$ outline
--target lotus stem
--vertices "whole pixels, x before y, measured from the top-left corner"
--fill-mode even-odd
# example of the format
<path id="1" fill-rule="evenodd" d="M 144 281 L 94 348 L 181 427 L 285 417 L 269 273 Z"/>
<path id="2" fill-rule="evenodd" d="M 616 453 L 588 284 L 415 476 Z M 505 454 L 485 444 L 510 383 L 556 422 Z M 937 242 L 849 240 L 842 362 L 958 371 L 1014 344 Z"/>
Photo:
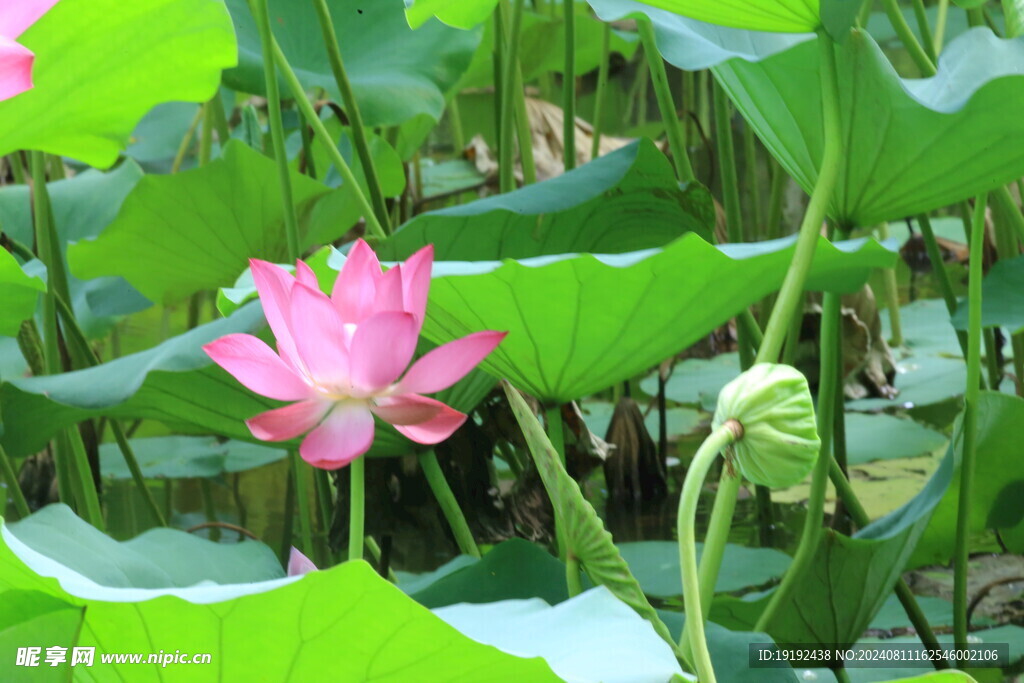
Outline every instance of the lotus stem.
<path id="1" fill-rule="evenodd" d="M 515 97 L 514 90 L 516 82 L 515 76 L 518 59 L 519 36 L 522 19 L 524 0 L 512 0 L 511 14 L 504 40 L 505 44 L 505 51 L 502 59 L 503 65 L 499 138 L 499 189 L 503 193 L 515 190 L 514 165 L 514 145 L 513 141 L 515 109 L 512 104 Z M 503 12 L 506 4 L 502 1 L 496 11 Z"/>
<path id="2" fill-rule="evenodd" d="M 326 0 L 313 0 L 332 72 L 341 97 L 351 128 L 355 150 L 361 162 L 374 212 L 379 223 L 390 233 L 389 219 L 379 179 L 369 147 L 361 114 L 344 65 L 333 23 Z"/>
<path id="3" fill-rule="evenodd" d="M 461 553 L 467 555 L 478 558 L 482 556 L 473 536 L 471 530 L 454 494 L 449 485 L 440 466 L 436 454 L 433 450 L 428 450 L 418 455 L 419 462 L 429 485 L 452 531 Z"/>
<path id="4" fill-rule="evenodd" d="M 658 51 L 652 22 L 646 18 L 638 18 L 637 24 L 644 52 L 650 71 L 651 82 L 655 92 L 660 112 L 666 131 L 678 180 L 688 184 L 696 179 L 685 147 L 685 135 L 672 96 L 663 59 Z"/>
<path id="5" fill-rule="evenodd" d="M 274 160 L 276 162 L 283 205 L 283 219 L 289 259 L 293 261 L 300 257 L 298 230 L 286 150 L 277 74 L 274 57 L 275 43 L 271 27 L 267 0 L 249 0 L 250 9 L 259 31 L 262 53 L 270 133 Z"/>
<path id="6" fill-rule="evenodd" d="M 944 42 L 947 24 L 949 5 L 949 0 L 938 0 L 937 11 L 936 25 L 934 33 L 934 52 L 936 55 L 941 54 Z"/>
<path id="7" fill-rule="evenodd" d="M 386 239 L 387 235 L 348 164 L 339 151 L 332 137 L 309 101 L 298 78 L 275 40 L 272 44 L 274 58 L 277 66 L 292 92 L 296 103 L 307 123 L 312 127 L 335 167 L 341 175 L 345 184 L 351 188 L 356 201 L 360 206 L 367 228 L 367 232 L 380 239 Z"/>
<path id="8" fill-rule="evenodd" d="M 563 130 L 564 170 L 568 171 L 574 169 L 576 164 L 575 129 L 576 108 L 575 103 L 576 72 L 575 51 L 575 0 L 563 0 L 564 14 L 565 44 L 565 53 L 563 75 Z"/>
<path id="9" fill-rule="evenodd" d="M 170 169 L 171 174 L 177 173 L 181 167 L 194 138 L 195 133 L 202 119 L 204 110 L 203 106 L 199 106 L 190 125 L 180 143 Z"/>
<path id="10" fill-rule="evenodd" d="M 970 519 L 976 456 L 976 435 L 980 394 L 981 362 L 981 341 L 983 256 L 985 237 L 985 213 L 988 195 L 982 194 L 976 200 L 973 215 L 969 265 L 967 382 L 965 393 L 958 509 L 954 558 L 954 642 L 959 647 L 966 646 L 968 629 L 967 614 L 967 582 L 968 574 Z"/>
<path id="11" fill-rule="evenodd" d="M 292 448 L 288 450 L 289 465 L 293 473 L 293 481 L 295 492 L 295 497 L 298 509 L 299 524 L 301 541 L 302 545 L 301 550 L 308 555 L 313 555 L 313 548 L 311 522 L 311 509 L 302 462 L 296 449 Z"/>
<path id="12" fill-rule="evenodd" d="M 890 343 L 898 347 L 903 345 L 904 341 L 901 322 L 898 291 L 895 268 L 886 268 L 883 272 L 883 282 L 884 294 L 890 322 L 891 334 Z M 889 238 L 888 223 L 884 222 L 878 225 L 879 238 L 884 241 Z"/>
<path id="13" fill-rule="evenodd" d="M 14 470 L 10 459 L 6 451 L 0 443 L 0 466 L 4 478 L 7 484 L 7 489 L 11 497 L 19 518 L 23 519 L 29 516 L 31 513 L 29 506 L 20 487 L 17 475 Z"/>
<path id="14" fill-rule="evenodd" d="M 684 652 L 689 647 L 698 677 L 702 683 L 715 683 L 716 679 L 705 639 L 701 589 L 697 566 L 695 516 L 703 483 L 711 466 L 722 451 L 743 436 L 742 426 L 736 420 L 729 420 L 713 432 L 702 444 L 692 460 L 684 483 L 678 510 L 677 524 L 684 603 L 687 619 L 680 647 Z"/>
<path id="15" fill-rule="evenodd" d="M 818 434 L 821 440 L 821 448 L 813 471 L 806 515 L 799 544 L 793 560 L 755 625 L 755 631 L 764 631 L 803 578 L 814 559 L 823 530 L 824 508 L 830 464 L 833 460 L 831 451 L 835 412 L 842 409 L 841 405 L 837 406 L 837 387 L 840 380 L 839 373 L 841 358 L 840 311 L 841 296 L 828 291 L 824 296 L 820 340 L 820 362 L 817 413 Z"/>
<path id="16" fill-rule="evenodd" d="M 950 317 L 957 311 L 958 303 L 947 271 L 932 228 L 929 217 L 925 214 L 921 214 L 918 218 L 918 222 L 929 259 L 945 304 Z M 957 330 L 958 341 L 965 359 L 967 355 L 967 337 L 963 331 Z"/>
<path id="17" fill-rule="evenodd" d="M 365 497 L 365 457 L 357 457 L 349 464 L 350 476 L 350 507 L 348 560 L 359 560 L 363 559 L 364 533 Z"/>
<path id="18" fill-rule="evenodd" d="M 513 90 L 520 158 L 522 169 L 524 186 L 536 183 L 537 179 L 532 140 L 531 125 L 525 99 L 525 88 L 523 82 L 521 63 L 517 60 L 515 67 L 515 81 Z"/>
<path id="19" fill-rule="evenodd" d="M 897 35 L 921 73 L 922 77 L 928 78 L 935 75 L 936 71 L 935 65 L 912 32 L 903 15 L 898 4 L 898 0 L 882 0 L 885 10 L 891 24 Z"/>
<path id="20" fill-rule="evenodd" d="M 591 150 L 591 160 L 598 158 L 600 154 L 600 146 L 602 134 L 602 121 L 608 84 L 608 77 L 610 65 L 610 51 L 611 25 L 606 22 L 603 27 L 601 61 L 599 66 L 595 97 L 594 113 L 592 121 L 593 127 L 593 136 Z"/>
<path id="21" fill-rule="evenodd" d="M 827 207 L 837 183 L 842 150 L 841 127 L 838 90 L 838 80 L 833 41 L 822 29 L 818 37 L 821 65 L 822 100 L 825 142 L 820 171 L 800 229 L 792 264 L 788 270 L 759 348 L 755 362 L 775 362 L 778 358 L 784 341 L 803 295 L 804 285 L 811 265 Z M 729 519 L 716 518 L 713 514 L 705 542 L 706 546 L 724 549 L 729 531 Z M 701 561 L 706 564 L 704 584 L 714 586 L 718 571 L 711 570 L 722 561 L 706 552 Z M 725 495 L 735 498 L 739 488 L 739 483 L 719 493 L 715 500 Z M 732 506 L 722 505 L 722 509 L 731 511 L 735 504 L 733 500 Z"/>
<path id="22" fill-rule="evenodd" d="M 937 55 L 935 51 L 935 43 L 929 22 L 927 16 L 923 0 L 912 0 L 913 8 L 920 35 L 923 42 L 923 49 L 932 64 L 937 63 Z"/>

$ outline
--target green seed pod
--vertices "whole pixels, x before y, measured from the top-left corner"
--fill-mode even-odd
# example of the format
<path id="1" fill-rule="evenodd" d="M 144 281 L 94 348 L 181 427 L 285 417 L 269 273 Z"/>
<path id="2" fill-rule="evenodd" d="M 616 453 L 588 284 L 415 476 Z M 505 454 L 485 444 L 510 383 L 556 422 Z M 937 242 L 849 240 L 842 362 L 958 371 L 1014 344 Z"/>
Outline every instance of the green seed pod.
<path id="1" fill-rule="evenodd" d="M 813 468 L 820 449 L 820 439 L 817 432 L 813 402 L 806 378 L 792 366 L 769 363 L 758 363 L 725 386 L 719 396 L 713 423 L 715 430 L 730 419 L 738 421 L 743 429 L 742 438 L 733 445 L 735 462 L 743 476 L 755 484 L 776 488 L 792 486 L 803 480 Z"/>

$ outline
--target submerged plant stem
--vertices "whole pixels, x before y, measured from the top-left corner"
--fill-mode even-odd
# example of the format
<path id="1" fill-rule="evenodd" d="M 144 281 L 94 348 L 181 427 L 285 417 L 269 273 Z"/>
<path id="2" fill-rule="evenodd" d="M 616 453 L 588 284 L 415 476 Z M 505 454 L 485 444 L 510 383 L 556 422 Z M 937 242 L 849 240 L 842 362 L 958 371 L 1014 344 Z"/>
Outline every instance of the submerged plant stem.
<path id="1" fill-rule="evenodd" d="M 418 459 L 429 486 L 443 513 L 452 531 L 460 551 L 463 554 L 478 558 L 482 556 L 459 504 L 444 475 L 434 451 L 429 450 L 419 454 Z"/>
<path id="2" fill-rule="evenodd" d="M 688 616 L 680 645 L 681 650 L 690 652 L 697 675 L 702 683 L 714 683 L 716 679 L 705 639 L 702 601 L 696 554 L 696 538 L 695 519 L 697 506 L 704 481 L 710 468 L 721 451 L 736 441 L 742 432 L 742 427 L 734 420 L 730 420 L 709 435 L 701 445 L 690 464 L 681 495 L 677 519 L 677 526 L 685 612 Z"/>
<path id="3" fill-rule="evenodd" d="M 333 75 L 341 97 L 351 127 L 354 146 L 362 166 L 374 212 L 378 221 L 386 230 L 390 231 L 389 219 L 379 179 L 369 147 L 361 114 L 345 68 L 333 23 L 326 0 L 313 0 Z"/>
<path id="4" fill-rule="evenodd" d="M 983 254 L 985 238 L 985 213 L 987 196 L 983 194 L 976 199 L 973 215 L 969 266 L 967 383 L 965 391 L 958 509 L 954 558 L 954 642 L 959 646 L 967 645 L 967 591 L 969 539 L 973 481 L 975 472 L 976 446 L 975 440 L 980 392 L 981 364 L 981 335 Z"/>
<path id="5" fill-rule="evenodd" d="M 684 183 L 692 182 L 695 177 L 685 146 L 685 136 L 682 123 L 679 119 L 672 96 L 663 59 L 657 49 L 652 22 L 648 18 L 637 19 L 637 25 L 650 72 L 651 82 L 655 92 L 660 112 L 666 131 L 678 180 Z"/>
<path id="6" fill-rule="evenodd" d="M 364 534 L 365 494 L 365 457 L 357 457 L 350 463 L 350 507 L 348 560 L 359 560 L 363 559 Z"/>

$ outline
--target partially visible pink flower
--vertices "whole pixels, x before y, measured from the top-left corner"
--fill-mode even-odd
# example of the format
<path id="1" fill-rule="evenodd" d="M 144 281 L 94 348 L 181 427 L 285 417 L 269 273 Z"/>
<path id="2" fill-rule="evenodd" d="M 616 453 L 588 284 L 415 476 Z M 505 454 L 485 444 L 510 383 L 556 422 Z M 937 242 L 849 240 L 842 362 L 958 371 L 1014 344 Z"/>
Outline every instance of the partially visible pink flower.
<path id="1" fill-rule="evenodd" d="M 300 551 L 293 546 L 290 551 L 289 559 L 287 569 L 287 576 L 298 576 L 303 575 L 312 571 L 317 571 L 318 569 L 313 562 Z"/>
<path id="2" fill-rule="evenodd" d="M 505 332 L 480 331 L 431 350 L 406 370 L 413 356 L 425 314 L 433 256 L 432 245 L 419 250 L 403 264 L 383 272 L 375 254 L 365 242 L 358 239 L 339 274 L 330 297 L 321 292 L 311 268 L 299 260 L 295 277 L 276 265 L 254 259 L 249 262 L 267 320 L 276 338 L 278 354 L 255 336 L 232 333 L 203 347 L 211 358 L 252 391 L 274 399 L 297 402 L 247 419 L 249 429 L 259 440 L 284 441 L 309 432 L 300 445 L 300 454 L 311 466 L 336 470 L 369 450 L 374 438 L 374 415 L 390 424 L 412 441 L 431 445 L 447 439 L 466 420 L 466 415 L 438 401 L 420 395 L 443 390 L 460 380 L 499 344 Z"/>
<path id="3" fill-rule="evenodd" d="M 29 49 L 14 41 L 53 6 L 58 0 L 0 0 L 0 100 L 6 100 L 32 88 L 32 70 L 34 55 Z"/>

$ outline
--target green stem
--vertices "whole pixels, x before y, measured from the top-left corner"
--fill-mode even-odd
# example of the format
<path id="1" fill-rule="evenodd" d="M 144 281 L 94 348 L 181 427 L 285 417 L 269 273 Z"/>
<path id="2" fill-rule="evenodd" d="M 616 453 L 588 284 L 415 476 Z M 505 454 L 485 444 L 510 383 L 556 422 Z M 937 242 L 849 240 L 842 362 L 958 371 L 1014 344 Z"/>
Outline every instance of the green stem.
<path id="1" fill-rule="evenodd" d="M 912 0 L 913 8 L 920 35 L 924 44 L 923 49 L 932 64 L 937 63 L 937 56 L 935 52 L 935 44 L 924 6 L 923 0 Z"/>
<path id="2" fill-rule="evenodd" d="M 215 121 L 213 110 L 209 101 L 202 106 L 203 117 L 199 148 L 198 162 L 199 166 L 204 166 L 209 163 L 212 153 L 213 136 Z M 218 95 L 214 95 L 214 99 L 217 99 Z"/>
<path id="3" fill-rule="evenodd" d="M 920 71 L 923 77 L 927 78 L 935 75 L 936 71 L 935 66 L 912 32 L 903 15 L 898 4 L 898 0 L 882 0 L 886 13 L 894 30 Z"/>
<path id="4" fill-rule="evenodd" d="M 655 92 L 660 112 L 668 138 L 678 179 L 684 183 L 692 182 L 695 177 L 685 146 L 685 137 L 682 124 L 679 120 L 669 85 L 664 62 L 657 48 L 652 22 L 645 18 L 637 19 L 637 25 L 650 72 L 651 82 Z"/>
<path id="5" fill-rule="evenodd" d="M 772 622 L 779 609 L 789 598 L 799 583 L 803 581 L 816 553 L 823 530 L 824 508 L 830 464 L 832 460 L 831 445 L 835 411 L 841 408 L 836 405 L 836 388 L 840 380 L 838 359 L 841 352 L 840 309 L 841 298 L 839 294 L 826 292 L 823 299 L 820 341 L 820 363 L 817 408 L 817 425 L 821 443 L 818 459 L 814 467 L 806 515 L 799 544 L 792 563 L 756 623 L 754 631 L 765 631 Z"/>
<path id="6" fill-rule="evenodd" d="M 214 523 L 218 522 L 216 507 L 213 496 L 212 484 L 209 478 L 201 478 L 199 482 L 205 517 L 208 522 Z M 221 529 L 216 525 L 209 527 L 209 540 L 215 542 L 219 542 L 221 538 Z"/>
<path id="7" fill-rule="evenodd" d="M 70 450 L 71 456 L 69 464 L 69 469 L 73 479 L 73 487 L 79 506 L 80 513 L 84 510 L 84 518 L 92 525 L 101 531 L 105 531 L 105 525 L 91 468 L 82 438 L 77 425 L 66 428 L 62 435 L 58 437 L 58 441 L 63 442 L 62 447 Z"/>
<path id="8" fill-rule="evenodd" d="M 611 25 L 606 22 L 603 27 L 601 60 L 599 66 L 595 97 L 594 113 L 592 118 L 593 136 L 590 156 L 592 160 L 599 157 L 602 132 L 602 122 L 606 93 L 608 85 L 608 76 L 610 65 L 610 51 Z"/>
<path id="9" fill-rule="evenodd" d="M 715 683 L 716 679 L 705 639 L 701 589 L 697 566 L 695 517 L 701 491 L 708 472 L 720 452 L 742 437 L 742 427 L 734 420 L 729 420 L 707 437 L 696 453 L 687 472 L 682 491 L 678 510 L 677 527 L 685 612 L 687 616 L 684 636 L 688 637 L 688 641 L 681 640 L 680 649 L 684 651 L 689 648 L 698 677 L 702 683 Z"/>
<path id="10" fill-rule="evenodd" d="M 898 289 L 895 267 L 883 269 L 883 283 L 886 305 L 890 322 L 891 334 L 890 344 L 898 347 L 903 345 L 904 341 L 901 322 Z M 878 226 L 879 238 L 884 241 L 889 238 L 888 223 L 883 222 Z"/>
<path id="11" fill-rule="evenodd" d="M 286 151 L 277 74 L 274 61 L 274 50 L 275 44 L 269 17 L 268 0 L 249 0 L 250 9 L 259 31 L 261 46 L 266 89 L 268 114 L 273 154 L 278 169 L 279 183 L 283 204 L 283 217 L 289 260 L 294 261 L 300 257 L 300 251 L 297 222 L 295 213 L 288 160 Z"/>
<path id="12" fill-rule="evenodd" d="M 951 316 L 957 311 L 958 303 L 936 239 L 929 218 L 926 214 L 921 214 L 918 218 L 918 222 L 933 271 L 949 315 Z M 965 359 L 967 355 L 967 338 L 964 332 L 958 330 L 956 334 Z"/>
<path id="13" fill-rule="evenodd" d="M 341 97 L 351 128 L 355 150 L 361 162 L 374 212 L 378 221 L 387 232 L 391 231 L 388 214 L 378 176 L 369 147 L 361 114 L 344 65 L 333 23 L 326 0 L 313 0 L 332 72 Z"/>
<path id="14" fill-rule="evenodd" d="M 779 236 L 782 217 L 785 183 L 787 175 L 784 169 L 775 159 L 771 158 L 772 175 L 769 193 L 769 199 L 767 219 L 767 238 L 774 238 Z"/>
<path id="15" fill-rule="evenodd" d="M 976 448 L 975 438 L 980 394 L 981 360 L 981 335 L 983 254 L 985 238 L 985 213 L 987 196 L 983 194 L 976 199 L 973 216 L 970 250 L 968 289 L 969 309 L 967 368 L 967 380 L 962 435 L 962 451 L 954 560 L 954 642 L 959 646 L 967 645 L 967 588 L 969 549 L 970 517 L 975 470 Z"/>
<path id="16" fill-rule="evenodd" d="M 773 362 L 778 358 L 790 321 L 797 311 L 816 248 L 822 224 L 838 178 L 842 152 L 841 123 L 839 104 L 838 79 L 833 41 L 823 31 L 819 31 L 818 41 L 821 58 L 821 77 L 824 132 L 824 149 L 819 172 L 800 230 L 792 263 L 786 275 L 767 327 L 757 358 L 757 362 Z"/>
<path id="17" fill-rule="evenodd" d="M 743 130 L 745 168 L 747 189 L 750 194 L 750 202 L 751 206 L 750 217 L 753 224 L 752 239 L 756 241 L 764 238 L 765 227 L 763 223 L 761 181 L 758 171 L 756 138 L 752 128 L 745 120 Z"/>
<path id="18" fill-rule="evenodd" d="M 722 562 L 742 478 L 725 466 L 721 474 L 710 517 L 700 564 L 699 575 L 704 618 L 708 616 Z"/>
<path id="19" fill-rule="evenodd" d="M 31 513 L 30 509 L 19 484 L 17 476 L 7 453 L 0 443 L 0 466 L 4 478 L 7 484 L 7 489 L 13 500 L 13 503 L 18 515 L 22 519 L 28 517 Z"/>
<path id="20" fill-rule="evenodd" d="M 564 171 L 574 170 L 576 163 L 575 134 L 575 98 L 576 76 L 575 47 L 575 0 L 563 0 L 564 14 L 565 44 L 565 50 L 563 76 L 563 114 L 564 120 L 563 131 Z"/>
<path id="21" fill-rule="evenodd" d="M 565 566 L 566 570 L 567 590 L 569 599 L 582 593 L 581 567 L 579 559 L 573 555 L 569 555 L 566 560 Z"/>
<path id="22" fill-rule="evenodd" d="M 117 420 L 110 420 L 112 432 L 139 491 L 158 524 L 167 527 L 167 521 L 146 482 L 137 459 L 121 425 Z M 94 367 L 100 364 L 100 359 L 89 344 L 70 307 L 63 299 L 58 296 L 56 302 L 69 343 L 78 349 L 76 356 L 83 359 L 82 367 Z"/>
<path id="23" fill-rule="evenodd" d="M 203 116 L 204 107 L 198 107 L 195 115 L 186 133 L 182 139 L 172 163 L 170 173 L 174 174 L 179 171 L 194 138 L 195 133 Z"/>
<path id="24" fill-rule="evenodd" d="M 456 155 L 461 155 L 466 145 L 465 140 L 464 129 L 458 99 L 458 92 L 452 95 L 447 107 L 448 113 L 453 145 L 455 149 Z"/>
<path id="25" fill-rule="evenodd" d="M 499 138 L 499 188 L 502 193 L 510 192 L 515 189 L 514 166 L 514 145 L 513 141 L 515 109 L 511 105 L 514 100 L 515 75 L 518 58 L 519 35 L 521 26 L 524 0 L 512 0 L 511 14 L 504 41 L 505 51 L 502 59 L 504 68 L 502 79 L 501 107 Z M 506 2 L 501 2 L 497 11 L 505 11 L 507 6 Z"/>
<path id="26" fill-rule="evenodd" d="M 212 107 L 214 119 L 214 126 L 217 133 L 219 146 L 222 150 L 230 139 L 230 130 L 220 91 L 218 91 L 218 95 L 210 100 L 209 105 Z"/>
<path id="27" fill-rule="evenodd" d="M 365 545 L 371 556 L 374 561 L 379 567 L 382 559 L 382 555 L 381 550 L 375 539 L 371 536 L 365 536 Z M 398 579 L 393 569 L 389 566 L 387 570 L 387 580 L 394 584 L 398 584 Z"/>
<path id="28" fill-rule="evenodd" d="M 934 33 L 934 46 L 933 50 L 936 55 L 941 54 L 944 42 L 947 24 L 949 5 L 949 0 L 938 0 L 936 25 Z"/>
<path id="29" fill-rule="evenodd" d="M 314 548 L 312 539 L 311 518 L 311 512 L 310 505 L 302 461 L 296 449 L 289 449 L 288 454 L 290 468 L 292 472 L 292 480 L 295 491 L 295 499 L 297 503 L 301 538 L 302 544 L 301 551 L 309 556 L 314 554 Z"/>
<path id="30" fill-rule="evenodd" d="M 300 82 L 275 40 L 272 44 L 274 58 L 278 68 L 293 94 L 295 101 L 307 123 L 314 129 L 335 167 L 342 176 L 344 182 L 351 188 L 356 201 L 362 212 L 367 225 L 367 232 L 381 239 L 385 239 L 387 234 L 378 219 L 347 162 L 343 158 L 329 132 L 310 103 Z"/>
<path id="31" fill-rule="evenodd" d="M 459 504 L 444 475 L 434 451 L 429 450 L 419 454 L 418 459 L 429 486 L 435 497 L 453 533 L 458 546 L 462 554 L 478 558 L 482 556 Z"/>
<path id="32" fill-rule="evenodd" d="M 994 206 L 1005 218 L 1008 225 L 1018 240 L 1024 240 L 1024 216 L 1006 186 L 1001 186 L 992 192 L 992 198 Z"/>
<path id="33" fill-rule="evenodd" d="M 526 102 L 521 63 L 517 60 L 515 67 L 514 100 L 517 134 L 523 177 L 523 185 L 530 185 L 536 183 L 537 179 L 532 140 L 532 136 L 530 120 Z"/>
<path id="34" fill-rule="evenodd" d="M 350 508 L 349 531 L 349 543 L 348 560 L 359 560 L 363 559 L 365 500 L 365 457 L 358 457 L 350 463 Z"/>

